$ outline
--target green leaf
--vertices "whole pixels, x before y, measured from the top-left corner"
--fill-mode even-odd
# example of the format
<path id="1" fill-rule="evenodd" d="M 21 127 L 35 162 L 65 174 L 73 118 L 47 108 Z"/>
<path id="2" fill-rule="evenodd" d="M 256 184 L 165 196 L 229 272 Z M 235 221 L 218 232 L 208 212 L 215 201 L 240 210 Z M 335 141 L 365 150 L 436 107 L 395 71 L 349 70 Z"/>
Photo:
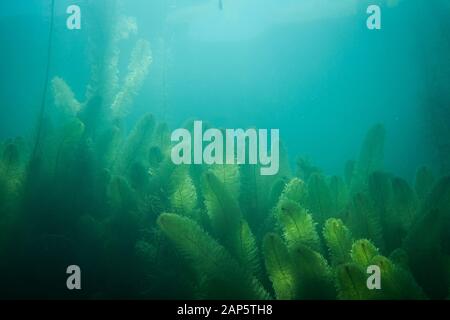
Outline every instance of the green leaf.
<path id="1" fill-rule="evenodd" d="M 333 282 L 332 272 L 325 258 L 318 252 L 304 245 L 299 245 L 291 253 L 298 281 L 298 298 L 303 299 L 319 299 L 324 300 L 331 299 L 335 299 L 336 294 Z"/>
<path id="2" fill-rule="evenodd" d="M 336 282 L 338 293 L 338 298 L 341 300 L 366 300 L 373 299 L 373 292 L 367 288 L 367 278 L 368 276 L 365 271 L 360 265 L 353 263 L 348 263 L 336 267 Z"/>
<path id="3" fill-rule="evenodd" d="M 277 299 L 282 300 L 291 300 L 296 298 L 296 277 L 293 265 L 286 246 L 280 236 L 273 233 L 270 233 L 265 236 L 263 243 L 263 249 L 265 260 L 266 269 L 269 277 L 272 282 Z"/>
<path id="4" fill-rule="evenodd" d="M 365 239 L 361 239 L 354 242 L 351 251 L 351 257 L 354 263 L 355 263 L 363 268 L 367 268 L 371 263 L 372 259 L 379 254 L 378 250 L 369 240 Z"/>
<path id="5" fill-rule="evenodd" d="M 314 222 L 312 217 L 307 210 L 301 207 L 296 202 L 288 200 L 282 200 L 277 207 L 277 211 L 276 213 L 284 232 L 284 238 L 286 239 L 289 250 L 295 250 L 298 246 L 303 245 L 319 250 L 320 246 L 319 237 L 316 229 L 316 225 Z"/>
<path id="6" fill-rule="evenodd" d="M 212 299 L 266 299 L 270 297 L 257 279 L 251 275 L 246 269 L 241 267 L 237 261 L 231 256 L 224 247 L 219 244 L 212 238 L 196 223 L 191 219 L 174 214 L 164 213 L 158 219 L 158 224 L 162 230 L 175 245 L 186 257 L 201 278 L 203 279 L 201 283 L 201 291 L 203 298 Z"/>
<path id="7" fill-rule="evenodd" d="M 197 205 L 197 196 L 196 189 L 189 175 L 188 168 L 181 166 L 176 168 L 171 181 L 171 191 L 170 200 L 171 206 L 175 213 L 194 218 L 194 220 L 197 219 L 195 209 Z"/>
<path id="8" fill-rule="evenodd" d="M 345 263 L 350 262 L 351 259 L 350 254 L 352 247 L 352 242 L 353 244 L 351 233 L 341 220 L 332 218 L 326 221 L 323 231 L 323 235 L 329 250 L 331 257 L 332 264 L 335 266 Z"/>

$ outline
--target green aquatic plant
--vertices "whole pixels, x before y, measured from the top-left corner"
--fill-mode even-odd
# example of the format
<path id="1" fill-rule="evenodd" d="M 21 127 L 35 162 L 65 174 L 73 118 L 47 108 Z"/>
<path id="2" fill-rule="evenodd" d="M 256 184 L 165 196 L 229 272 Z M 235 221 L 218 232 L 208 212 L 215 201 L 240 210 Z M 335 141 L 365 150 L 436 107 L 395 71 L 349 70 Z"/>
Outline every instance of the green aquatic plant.
<path id="1" fill-rule="evenodd" d="M 313 220 L 312 216 L 308 213 L 308 211 L 295 202 L 288 200 L 283 200 L 277 205 L 276 214 L 278 219 L 282 227 L 285 239 L 289 248 L 292 251 L 303 244 L 312 248 L 319 249 L 320 247 L 319 237 L 316 228 L 316 224 Z"/>
<path id="2" fill-rule="evenodd" d="M 371 264 L 380 267 L 382 278 L 382 290 L 379 292 L 375 292 L 375 296 L 379 299 L 388 300 L 402 300 L 425 299 L 425 296 L 422 290 L 417 284 L 410 273 L 410 272 L 394 263 L 390 259 L 379 255 L 372 258 Z"/>
<path id="3" fill-rule="evenodd" d="M 370 265 L 373 258 L 379 254 L 379 250 L 367 239 L 361 239 L 354 242 L 352 246 L 350 254 L 353 262 L 365 269 Z"/>
<path id="4" fill-rule="evenodd" d="M 200 282 L 201 295 L 209 298 L 234 299 L 267 299 L 269 296 L 257 279 L 255 278 L 232 257 L 229 254 L 225 248 L 219 244 L 204 231 L 193 221 L 177 215 L 169 214 L 163 214 L 158 219 L 158 223 L 164 232 L 184 254 L 192 263 L 197 271 L 199 276 L 203 278 Z"/>
<path id="5" fill-rule="evenodd" d="M 297 296 L 297 278 L 295 272 L 295 268 L 287 248 L 282 238 L 278 235 L 274 233 L 270 233 L 265 236 L 263 243 L 263 251 L 267 273 L 272 283 L 276 298 L 282 300 L 294 300 Z"/>
<path id="6" fill-rule="evenodd" d="M 353 242 L 351 234 L 349 230 L 343 223 L 341 219 L 329 218 L 325 223 L 323 231 L 323 236 L 327 245 L 333 266 L 337 266 L 346 263 L 350 262 L 351 258 L 351 253 Z"/>
<path id="7" fill-rule="evenodd" d="M 278 200 L 288 200 L 293 201 L 301 205 L 305 206 L 308 202 L 308 188 L 302 180 L 298 178 L 293 178 L 287 183 L 282 183 L 283 187 L 282 192 L 278 196 L 281 198 Z"/>
<path id="8" fill-rule="evenodd" d="M 140 119 L 128 136 L 123 145 L 118 161 L 119 171 L 127 172 L 130 168 L 130 167 L 136 163 L 141 163 L 148 166 L 149 156 L 149 152 L 152 145 L 154 129 L 156 124 L 153 115 L 146 115 Z"/>
<path id="9" fill-rule="evenodd" d="M 224 183 L 211 172 L 206 172 L 204 179 L 204 189 L 203 193 L 205 197 L 205 204 L 211 223 L 214 233 L 218 238 L 222 240 L 233 253 L 237 253 L 239 249 L 239 237 L 242 214 L 237 202 L 233 196 L 227 189 Z"/>
<path id="10" fill-rule="evenodd" d="M 40 154 L 47 154 L 33 166 L 26 166 L 30 156 L 24 140 L 12 140 L 1 144 L 0 175 L 0 258 L 8 263 L 0 268 L 15 268 L 17 261 L 30 261 L 31 252 L 38 252 L 40 264 L 49 267 L 55 264 L 51 257 L 57 257 L 57 265 L 62 266 L 75 255 L 87 266 L 89 279 L 96 278 L 95 285 L 87 289 L 86 298 L 131 298 L 284 299 L 413 299 L 442 298 L 448 296 L 449 267 L 449 178 L 443 178 L 434 187 L 429 169 L 419 169 L 413 189 L 406 180 L 380 170 L 381 138 L 385 134 L 381 126 L 369 132 L 357 162 L 345 173 L 346 177 L 327 176 L 317 168 L 305 167 L 300 175 L 292 176 L 286 161 L 276 176 L 260 176 L 258 165 L 220 165 L 176 166 L 170 159 L 170 132 L 167 124 L 157 122 L 153 115 L 144 115 L 127 134 L 119 120 L 108 124 L 94 134 L 87 124 L 81 108 L 73 101 L 64 107 L 75 111 L 67 113 L 60 124 L 44 126 Z M 367 268 L 374 265 L 380 267 L 382 290 L 369 290 Z M 59 79 L 61 101 L 75 99 Z M 56 286 L 48 289 L 54 296 L 65 295 Z M 22 252 L 13 254 L 16 243 L 20 243 Z"/>
<path id="11" fill-rule="evenodd" d="M 298 299 L 321 299 L 325 300 L 330 299 L 335 299 L 336 295 L 335 290 L 332 273 L 332 271 L 326 259 L 318 252 L 307 246 L 299 245 L 292 253 L 293 259 L 298 279 L 300 285 Z"/>
<path id="12" fill-rule="evenodd" d="M 189 217 L 193 218 L 194 220 L 198 220 L 198 213 L 196 212 L 197 202 L 197 194 L 195 186 L 191 178 L 188 173 L 188 167 L 180 167 L 176 169 L 175 168 L 175 172 L 172 176 L 172 189 L 170 193 L 170 202 L 171 206 L 175 213 Z"/>
<path id="13" fill-rule="evenodd" d="M 340 265 L 336 268 L 336 283 L 338 294 L 338 298 L 342 300 L 368 300 L 373 299 L 374 292 L 369 290 L 366 285 L 367 276 L 364 269 L 360 266 L 354 263 L 348 263 Z"/>
<path id="14" fill-rule="evenodd" d="M 368 196 L 362 193 L 358 193 L 353 196 L 349 204 L 348 209 L 347 223 L 353 235 L 357 238 L 366 238 L 373 241 L 377 246 L 382 247 L 384 246 L 383 231 L 379 215 L 376 212 L 373 205 Z"/>

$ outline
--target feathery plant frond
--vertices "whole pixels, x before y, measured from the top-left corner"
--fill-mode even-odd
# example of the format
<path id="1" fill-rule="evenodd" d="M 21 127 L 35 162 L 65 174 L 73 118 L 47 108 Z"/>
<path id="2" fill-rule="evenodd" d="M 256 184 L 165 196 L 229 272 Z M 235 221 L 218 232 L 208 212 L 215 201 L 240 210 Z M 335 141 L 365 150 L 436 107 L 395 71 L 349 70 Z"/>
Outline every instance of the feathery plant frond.
<path id="1" fill-rule="evenodd" d="M 369 240 L 365 239 L 361 239 L 354 242 L 351 249 L 351 257 L 353 262 L 365 269 L 370 265 L 372 260 L 375 256 L 379 255 L 379 250 Z"/>
<path id="2" fill-rule="evenodd" d="M 195 220 L 199 219 L 196 216 L 195 209 L 197 205 L 197 194 L 196 189 L 191 178 L 187 167 L 182 166 L 177 168 L 176 168 L 171 180 L 172 189 L 171 191 L 170 200 L 171 206 L 175 213 L 189 217 L 193 218 Z"/>
<path id="3" fill-rule="evenodd" d="M 297 294 L 297 288 L 295 269 L 287 248 L 282 238 L 276 234 L 270 233 L 265 236 L 263 243 L 263 249 L 265 260 L 266 269 L 269 277 L 272 282 L 277 299 L 284 300 L 292 300 L 296 298 Z"/>
<path id="4" fill-rule="evenodd" d="M 282 227 L 287 244 L 290 251 L 294 250 L 301 245 L 305 245 L 317 250 L 320 250 L 320 246 L 319 237 L 316 229 L 316 225 L 312 217 L 307 210 L 301 207 L 295 202 L 288 200 L 281 200 L 276 209 L 276 215 Z"/>
<path id="5" fill-rule="evenodd" d="M 331 218 L 326 221 L 323 230 L 323 235 L 326 243 L 328 247 L 331 258 L 332 264 L 335 266 L 342 264 L 347 263 L 351 261 L 351 257 L 350 255 L 352 247 L 353 242 L 351 234 L 349 230 L 340 219 Z"/>
<path id="6" fill-rule="evenodd" d="M 158 224 L 162 230 L 176 246 L 187 258 L 200 275 L 204 277 L 202 285 L 203 292 L 209 299 L 267 299 L 269 296 L 257 279 L 251 275 L 243 268 L 239 264 L 227 251 L 224 247 L 219 244 L 212 238 L 193 221 L 185 217 L 173 214 L 165 213 L 158 218 Z"/>

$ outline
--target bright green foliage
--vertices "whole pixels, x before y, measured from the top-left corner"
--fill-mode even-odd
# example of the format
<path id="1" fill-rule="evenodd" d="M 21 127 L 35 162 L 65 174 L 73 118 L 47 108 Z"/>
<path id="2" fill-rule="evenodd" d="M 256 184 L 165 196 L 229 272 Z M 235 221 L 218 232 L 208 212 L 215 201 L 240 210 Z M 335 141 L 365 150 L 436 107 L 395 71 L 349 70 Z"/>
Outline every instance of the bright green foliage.
<path id="1" fill-rule="evenodd" d="M 281 195 L 281 199 L 284 199 L 293 201 L 298 203 L 299 205 L 304 206 L 307 204 L 308 198 L 308 191 L 307 187 L 301 179 L 297 178 L 294 178 L 288 182 L 285 186 L 283 191 Z"/>
<path id="2" fill-rule="evenodd" d="M 340 219 L 331 218 L 326 221 L 323 230 L 323 236 L 328 247 L 331 258 L 332 264 L 336 266 L 341 264 L 350 262 L 351 258 L 350 254 L 352 247 L 353 240 L 350 232 Z"/>
<path id="3" fill-rule="evenodd" d="M 282 227 L 287 245 L 290 251 L 295 251 L 300 245 L 305 245 L 318 250 L 320 248 L 319 237 L 316 229 L 316 225 L 308 211 L 300 206 L 295 202 L 288 200 L 281 200 L 277 207 L 276 214 Z"/>
<path id="4" fill-rule="evenodd" d="M 297 292 L 296 293 L 297 287 L 295 269 L 287 248 L 281 237 L 274 233 L 270 233 L 265 236 L 263 243 L 263 253 L 264 253 L 266 269 L 273 286 L 277 299 L 286 300 L 291 300 L 296 298 Z"/>
<path id="5" fill-rule="evenodd" d="M 332 216 L 336 212 L 333 212 L 333 200 L 329 189 L 326 181 L 322 174 L 316 174 L 311 175 L 308 181 L 308 207 L 312 213 L 315 219 L 319 224 L 323 224 L 326 219 Z"/>
<path id="6" fill-rule="evenodd" d="M 370 265 L 373 258 L 379 254 L 379 251 L 370 241 L 365 239 L 361 239 L 353 243 L 351 250 L 351 257 L 353 262 L 365 269 Z"/>
<path id="7" fill-rule="evenodd" d="M 212 238 L 208 235 L 192 220 L 173 214 L 162 214 L 158 219 L 158 223 L 162 230 L 187 258 L 203 279 L 201 284 L 202 294 L 211 299 L 267 299 L 268 295 L 260 283 L 238 264 L 236 260 L 231 257 L 225 248 L 220 245 Z"/>
<path id="8" fill-rule="evenodd" d="M 428 167 L 424 166 L 423 166 L 418 169 L 416 173 L 415 182 L 414 186 L 416 194 L 421 201 L 425 200 L 431 191 L 433 187 L 435 180 L 434 176 L 432 172 Z"/>

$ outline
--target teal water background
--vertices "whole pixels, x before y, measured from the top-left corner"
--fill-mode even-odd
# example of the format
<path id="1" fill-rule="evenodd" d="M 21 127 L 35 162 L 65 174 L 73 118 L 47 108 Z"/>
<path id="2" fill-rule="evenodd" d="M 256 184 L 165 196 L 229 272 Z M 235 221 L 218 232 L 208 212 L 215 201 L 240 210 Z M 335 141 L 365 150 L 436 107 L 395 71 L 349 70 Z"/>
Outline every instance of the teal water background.
<path id="1" fill-rule="evenodd" d="M 399 2 L 397 6 L 389 7 L 386 1 L 370 1 L 382 6 L 382 30 L 372 32 L 366 28 L 366 1 L 342 1 L 356 6 L 334 10 L 333 1 L 322 1 L 307 13 L 303 12 L 304 4 L 311 1 L 277 0 L 224 0 L 224 10 L 219 10 L 217 1 L 197 0 L 162 1 L 129 0 L 124 2 L 121 13 L 136 17 L 139 25 L 139 36 L 150 41 L 153 53 L 153 62 L 150 73 L 128 118 L 131 125 L 142 113 L 151 112 L 159 119 L 168 121 L 173 129 L 191 117 L 211 122 L 213 126 L 231 128 L 255 126 L 261 128 L 280 128 L 282 139 L 293 162 L 297 155 L 307 156 L 328 174 L 341 173 L 346 160 L 356 158 L 364 134 L 371 125 L 380 122 L 386 126 L 387 133 L 385 169 L 408 179 L 412 178 L 417 167 L 423 164 L 437 165 L 424 98 L 427 85 L 424 79 L 426 65 L 446 58 L 430 54 L 441 49 L 439 30 L 446 9 L 444 1 L 409 0 Z M 0 63 L 0 138 L 32 134 L 43 90 L 50 14 L 50 0 L 20 0 L 1 3 L 0 8 L 0 41 L 2 45 Z M 91 14 L 92 1 L 56 0 L 56 15 L 50 74 L 60 76 L 67 80 L 78 97 L 82 98 L 89 75 L 89 65 L 86 58 L 88 32 L 95 32 L 95 28 L 86 28 L 102 20 L 101 10 Z M 65 29 L 65 8 L 74 2 L 83 9 L 83 28 L 79 32 Z M 122 48 L 125 54 L 131 50 L 132 43 Z M 108 11 L 107 1 L 103 11 Z"/>

